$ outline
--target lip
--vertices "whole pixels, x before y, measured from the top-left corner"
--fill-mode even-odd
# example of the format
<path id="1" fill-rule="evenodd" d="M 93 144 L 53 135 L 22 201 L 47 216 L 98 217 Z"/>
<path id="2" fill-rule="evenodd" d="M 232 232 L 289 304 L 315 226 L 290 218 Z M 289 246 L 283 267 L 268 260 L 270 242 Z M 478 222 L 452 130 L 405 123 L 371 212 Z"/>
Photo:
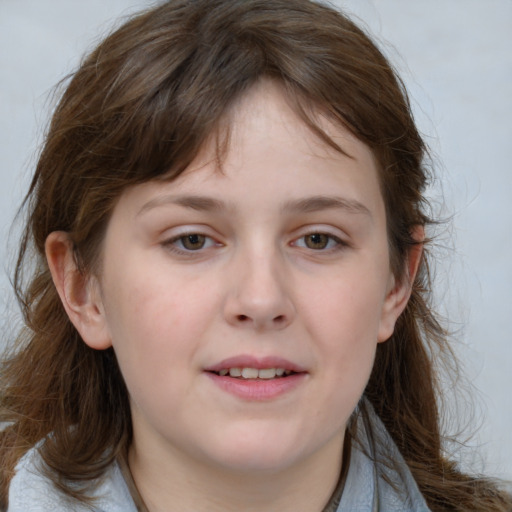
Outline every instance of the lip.
<path id="1" fill-rule="evenodd" d="M 221 376 L 215 373 L 207 372 L 206 375 L 215 385 L 225 392 L 246 401 L 252 401 L 261 402 L 276 399 L 294 390 L 303 382 L 308 373 L 296 373 L 286 377 L 268 380 L 258 379 L 253 380 L 249 379 L 246 380 L 227 376 Z"/>
<path id="2" fill-rule="evenodd" d="M 284 358 L 271 356 L 267 356 L 261 358 L 248 355 L 241 355 L 228 358 L 204 369 L 207 372 L 218 372 L 223 369 L 236 368 L 254 368 L 258 369 L 273 368 L 282 368 L 297 373 L 304 373 L 308 372 L 305 368 Z"/>
<path id="3" fill-rule="evenodd" d="M 242 355 L 225 359 L 204 369 L 205 375 L 221 390 L 244 401 L 261 402 L 273 400 L 291 392 L 303 383 L 308 374 L 305 368 L 284 358 L 270 356 L 260 358 L 247 355 Z M 280 368 L 294 372 L 291 376 L 272 379 L 243 379 L 220 375 L 216 372 L 229 368 L 254 368 L 258 369 L 273 368 Z"/>

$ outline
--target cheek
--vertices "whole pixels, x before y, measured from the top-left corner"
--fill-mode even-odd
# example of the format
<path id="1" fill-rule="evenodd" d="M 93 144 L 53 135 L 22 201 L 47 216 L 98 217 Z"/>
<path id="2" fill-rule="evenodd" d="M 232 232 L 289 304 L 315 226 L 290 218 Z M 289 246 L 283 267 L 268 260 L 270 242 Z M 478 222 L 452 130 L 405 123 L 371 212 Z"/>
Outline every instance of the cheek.
<path id="1" fill-rule="evenodd" d="M 384 280 L 369 276 L 365 279 L 356 279 L 345 276 L 345 279 L 332 280 L 324 286 L 322 292 L 303 294 L 304 305 L 302 310 L 307 312 L 303 316 L 306 328 L 315 341 L 319 373 L 324 372 L 323 378 L 327 381 L 326 387 L 332 391 L 332 395 L 324 398 L 335 403 L 330 404 L 334 409 L 350 415 L 364 390 L 373 366 L 385 291 Z"/>
<path id="2" fill-rule="evenodd" d="M 350 349 L 376 343 L 386 292 L 386 281 L 378 275 L 369 273 L 364 278 L 359 274 L 349 274 L 327 280 L 321 285 L 311 283 L 306 286 L 301 295 L 301 309 L 303 318 L 309 328 L 317 331 L 317 340 L 323 340 L 334 347 Z"/>
<path id="3" fill-rule="evenodd" d="M 147 269 L 143 272 L 132 272 L 129 280 L 112 274 L 117 285 L 111 288 L 105 300 L 107 320 L 113 346 L 126 379 L 138 374 L 149 374 L 151 379 L 169 379 L 169 368 L 182 367 L 186 364 L 190 365 L 194 354 L 200 344 L 201 336 L 211 321 L 215 301 L 207 287 L 199 293 L 199 288 L 195 286 L 188 286 L 176 275 L 170 276 L 157 272 L 151 272 Z"/>
<path id="4" fill-rule="evenodd" d="M 116 289 L 115 293 L 109 296 L 108 309 L 109 328 L 112 336 L 112 344 L 131 398 L 132 404 L 146 416 L 155 418 L 155 422 L 169 420 L 167 413 L 162 413 L 163 405 L 169 410 L 169 414 L 179 412 L 182 405 L 182 397 L 188 396 L 192 385 L 191 372 L 197 364 L 195 355 L 201 346 L 202 336 L 210 319 L 209 313 L 206 309 L 207 298 L 202 294 L 181 292 L 182 287 L 177 279 L 172 286 L 169 281 L 146 274 L 137 280 L 133 275 L 129 283 L 125 282 Z"/>

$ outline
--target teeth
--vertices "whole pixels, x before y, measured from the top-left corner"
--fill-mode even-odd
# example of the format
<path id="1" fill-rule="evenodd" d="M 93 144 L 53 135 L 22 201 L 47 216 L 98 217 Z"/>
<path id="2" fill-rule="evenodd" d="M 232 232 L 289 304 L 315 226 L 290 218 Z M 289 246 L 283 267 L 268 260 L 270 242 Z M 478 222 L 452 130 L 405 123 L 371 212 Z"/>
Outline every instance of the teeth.
<path id="1" fill-rule="evenodd" d="M 241 377 L 242 375 L 242 369 L 240 368 L 233 368 L 229 369 L 229 375 L 232 377 Z"/>
<path id="2" fill-rule="evenodd" d="M 263 369 L 259 370 L 258 375 L 259 378 L 264 379 L 270 379 L 275 378 L 276 374 L 276 369 L 274 368 L 270 368 L 268 369 Z"/>
<path id="3" fill-rule="evenodd" d="M 229 374 L 230 377 L 234 377 L 248 379 L 272 379 L 276 377 L 281 377 L 284 375 L 288 376 L 293 372 L 290 370 L 285 370 L 282 368 L 267 368 L 263 369 L 249 368 L 236 368 L 223 369 L 219 371 L 219 376 L 226 376 Z"/>

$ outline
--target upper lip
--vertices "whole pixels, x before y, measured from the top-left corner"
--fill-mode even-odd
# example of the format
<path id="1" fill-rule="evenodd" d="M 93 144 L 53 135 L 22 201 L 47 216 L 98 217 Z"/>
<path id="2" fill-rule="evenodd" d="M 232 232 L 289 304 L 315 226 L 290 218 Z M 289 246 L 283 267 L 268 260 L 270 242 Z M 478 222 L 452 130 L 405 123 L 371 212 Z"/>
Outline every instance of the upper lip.
<path id="1" fill-rule="evenodd" d="M 213 365 L 207 367 L 203 370 L 211 372 L 218 372 L 224 369 L 237 368 L 253 368 L 257 369 L 280 368 L 297 373 L 301 373 L 307 371 L 303 367 L 284 358 L 272 356 L 258 357 L 247 355 L 241 355 L 227 358 Z"/>

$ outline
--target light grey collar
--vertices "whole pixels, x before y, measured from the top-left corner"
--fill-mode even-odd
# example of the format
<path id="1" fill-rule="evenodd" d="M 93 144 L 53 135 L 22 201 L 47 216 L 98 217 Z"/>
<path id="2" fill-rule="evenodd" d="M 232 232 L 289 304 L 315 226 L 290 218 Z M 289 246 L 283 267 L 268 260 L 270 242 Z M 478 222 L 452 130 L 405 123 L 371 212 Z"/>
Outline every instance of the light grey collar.
<path id="1" fill-rule="evenodd" d="M 328 510 L 332 510 L 339 498 L 339 504 L 335 512 L 425 512 L 429 510 L 405 462 L 384 426 L 368 402 L 364 401 L 355 413 L 356 429 L 356 440 L 352 440 L 349 465 L 344 484 L 333 498 Z M 8 512 L 63 512 L 71 510 L 78 512 L 91 511 L 89 507 L 72 503 L 56 490 L 40 471 L 41 460 L 36 445 L 20 461 L 10 487 Z M 95 490 L 94 495 L 98 500 L 93 510 L 100 512 L 138 512 L 120 467 L 116 462 L 109 469 Z"/>
<path id="2" fill-rule="evenodd" d="M 364 399 L 355 414 L 357 440 L 353 440 L 350 457 L 350 463 L 343 491 L 337 512 L 426 512 L 430 510 L 402 456 L 368 400 Z"/>

